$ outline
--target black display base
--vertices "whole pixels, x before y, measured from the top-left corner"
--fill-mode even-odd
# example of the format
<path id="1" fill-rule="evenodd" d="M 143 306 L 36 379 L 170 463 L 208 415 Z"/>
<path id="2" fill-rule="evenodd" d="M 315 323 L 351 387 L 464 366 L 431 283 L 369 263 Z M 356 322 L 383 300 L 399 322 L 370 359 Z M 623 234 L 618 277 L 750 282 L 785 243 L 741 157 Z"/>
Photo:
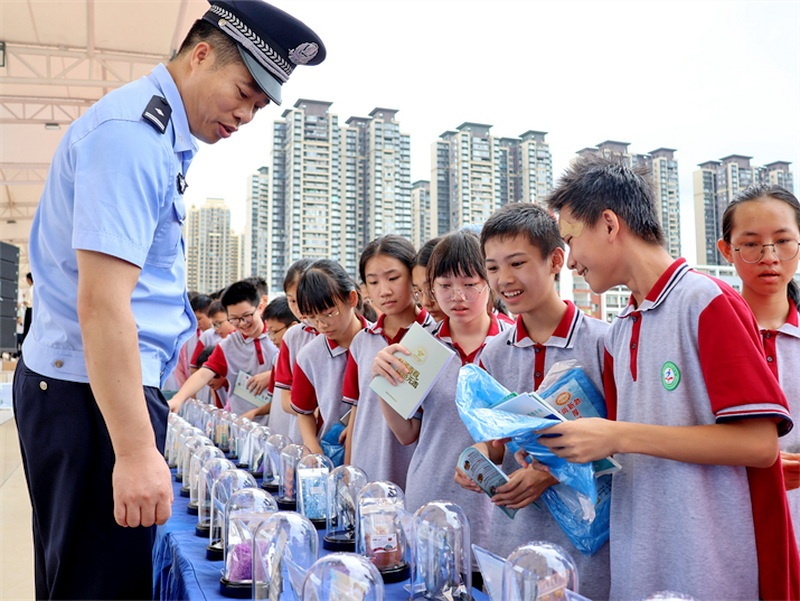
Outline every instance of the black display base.
<path id="1" fill-rule="evenodd" d="M 258 479 L 262 479 L 263 477 L 263 471 L 256 472 L 249 470 L 248 471 L 254 478 Z"/>
<path id="2" fill-rule="evenodd" d="M 220 593 L 224 596 L 239 599 L 250 599 L 252 596 L 252 584 L 248 583 L 232 582 L 224 578 L 220 578 Z"/>
<path id="3" fill-rule="evenodd" d="M 197 524 L 195 528 L 195 535 L 199 537 L 209 538 L 210 524 Z"/>
<path id="4" fill-rule="evenodd" d="M 183 478 L 181 472 L 176 472 L 174 475 L 174 480 L 177 482 L 181 482 Z"/>
<path id="5" fill-rule="evenodd" d="M 297 507 L 296 501 L 280 499 L 276 499 L 277 503 L 279 509 L 283 511 L 296 511 Z"/>
<path id="6" fill-rule="evenodd" d="M 222 561 L 224 557 L 224 552 L 221 541 L 209 544 L 206 548 L 206 559 L 212 561 Z"/>
<path id="7" fill-rule="evenodd" d="M 195 502 L 190 502 L 187 507 L 187 513 L 190 515 L 198 515 L 198 504 Z"/>
<path id="8" fill-rule="evenodd" d="M 326 528 L 327 524 L 327 520 L 323 518 L 311 518 L 310 520 L 314 526 L 317 530 L 323 530 Z"/>
<path id="9" fill-rule="evenodd" d="M 330 535 L 325 535 L 323 538 L 323 548 L 327 550 L 338 552 L 355 552 L 355 540 L 352 538 L 335 537 Z"/>
<path id="10" fill-rule="evenodd" d="M 183 497 L 188 498 L 191 496 L 190 493 L 191 492 L 189 487 L 182 487 L 180 490 L 180 496 Z"/>
<path id="11" fill-rule="evenodd" d="M 238 455 L 234 452 L 225 452 L 225 457 L 235 463 L 238 458 Z"/>
<path id="12" fill-rule="evenodd" d="M 408 564 L 404 564 L 401 566 L 394 568 L 379 569 L 384 583 L 388 584 L 400 582 L 408 579 L 410 575 L 410 568 Z"/>
<path id="13" fill-rule="evenodd" d="M 278 492 L 279 488 L 279 484 L 274 484 L 271 482 L 263 482 L 262 484 L 262 488 L 267 491 L 272 493 L 277 492 Z"/>
<path id="14" fill-rule="evenodd" d="M 236 464 L 238 469 L 241 469 L 249 471 L 249 463 L 241 463 L 241 462 Z"/>

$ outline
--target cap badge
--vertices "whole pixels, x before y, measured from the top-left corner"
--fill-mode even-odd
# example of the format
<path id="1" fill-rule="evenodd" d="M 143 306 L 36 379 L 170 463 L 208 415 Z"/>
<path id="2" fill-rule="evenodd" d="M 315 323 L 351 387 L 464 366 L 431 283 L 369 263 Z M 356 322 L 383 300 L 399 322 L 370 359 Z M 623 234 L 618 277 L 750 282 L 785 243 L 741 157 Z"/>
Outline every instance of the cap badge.
<path id="1" fill-rule="evenodd" d="M 220 18 L 218 22 L 218 27 L 221 28 L 225 28 L 228 23 L 226 19 L 222 18 Z"/>
<path id="2" fill-rule="evenodd" d="M 306 42 L 289 51 L 289 59 L 295 64 L 306 64 L 316 56 L 319 50 L 318 44 L 314 42 Z"/>

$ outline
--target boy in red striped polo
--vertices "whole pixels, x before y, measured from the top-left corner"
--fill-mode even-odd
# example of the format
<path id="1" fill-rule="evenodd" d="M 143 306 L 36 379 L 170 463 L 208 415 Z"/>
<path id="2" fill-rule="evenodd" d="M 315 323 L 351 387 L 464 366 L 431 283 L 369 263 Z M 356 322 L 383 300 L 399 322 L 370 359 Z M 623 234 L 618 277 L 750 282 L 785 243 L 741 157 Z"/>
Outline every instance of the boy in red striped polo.
<path id="1" fill-rule="evenodd" d="M 778 438 L 793 427 L 784 395 L 766 364 L 754 316 L 740 296 L 722 281 L 692 271 L 683 259 L 674 260 L 663 248 L 663 237 L 647 173 L 612 158 L 581 157 L 567 170 L 547 203 L 558 213 L 561 233 L 570 250 L 568 265 L 582 275 L 596 293 L 623 283 L 632 291 L 628 306 L 620 313 L 605 338 L 604 384 L 610 419 L 583 419 L 557 425 L 542 432 L 561 435 L 539 440 L 570 461 L 586 462 L 614 454 L 623 467 L 613 478 L 611 514 L 611 599 L 638 599 L 660 590 L 674 590 L 701 599 L 800 599 L 800 562 L 788 509 L 778 452 Z"/>

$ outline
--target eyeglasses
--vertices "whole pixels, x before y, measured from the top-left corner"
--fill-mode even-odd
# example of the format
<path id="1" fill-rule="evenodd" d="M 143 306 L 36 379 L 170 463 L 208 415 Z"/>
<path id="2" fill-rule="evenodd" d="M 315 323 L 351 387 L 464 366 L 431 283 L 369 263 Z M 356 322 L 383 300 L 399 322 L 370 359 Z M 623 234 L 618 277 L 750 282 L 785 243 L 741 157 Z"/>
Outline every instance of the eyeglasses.
<path id="1" fill-rule="evenodd" d="M 423 302 L 423 297 L 433 298 L 433 294 L 431 288 L 427 287 L 423 289 L 414 288 L 412 292 L 413 297 L 416 302 L 419 303 Z"/>
<path id="2" fill-rule="evenodd" d="M 229 316 L 227 321 L 231 323 L 232 325 L 236 326 L 241 323 L 246 324 L 251 323 L 256 312 L 254 309 L 253 311 L 244 314 L 240 317 L 231 317 Z"/>
<path id="3" fill-rule="evenodd" d="M 212 321 L 212 325 L 214 329 L 218 329 L 230 320 L 224 319 L 226 320 Z"/>
<path id="4" fill-rule="evenodd" d="M 458 293 L 466 302 L 473 302 L 477 300 L 481 293 L 487 289 L 488 285 L 479 286 L 479 284 L 467 284 L 462 288 L 453 286 L 449 284 L 443 284 L 435 283 L 434 290 L 436 299 L 442 301 L 451 301 L 455 300 Z"/>
<path id="5" fill-rule="evenodd" d="M 285 326 L 276 330 L 268 329 L 266 333 L 269 338 L 273 338 L 274 337 L 281 332 L 287 329 L 288 326 Z"/>
<path id="6" fill-rule="evenodd" d="M 322 315 L 312 316 L 309 315 L 305 316 L 306 321 L 312 324 L 321 325 L 330 325 L 331 321 L 340 315 L 341 311 L 337 308 L 328 313 Z"/>
<path id="7" fill-rule="evenodd" d="M 770 244 L 760 244 L 753 242 L 748 242 L 744 243 L 737 248 L 733 248 L 733 250 L 739 252 L 742 261 L 750 264 L 757 263 L 762 259 L 766 247 L 771 247 L 772 251 L 779 260 L 786 261 L 794 259 L 797 255 L 800 248 L 800 241 L 792 239 L 781 239 L 774 243 Z"/>

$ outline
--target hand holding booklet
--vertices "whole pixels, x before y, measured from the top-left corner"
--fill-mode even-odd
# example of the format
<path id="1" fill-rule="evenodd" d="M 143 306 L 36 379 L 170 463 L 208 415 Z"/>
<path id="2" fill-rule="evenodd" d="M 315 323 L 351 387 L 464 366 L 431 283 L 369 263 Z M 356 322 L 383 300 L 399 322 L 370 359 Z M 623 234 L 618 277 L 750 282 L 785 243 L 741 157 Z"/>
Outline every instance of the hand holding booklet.
<path id="1" fill-rule="evenodd" d="M 236 379 L 233 393 L 237 396 L 248 402 L 256 407 L 260 407 L 270 402 L 269 392 L 265 389 L 261 394 L 256 395 L 247 389 L 247 383 L 251 376 L 251 375 L 244 371 L 239 371 Z"/>
<path id="2" fill-rule="evenodd" d="M 427 395 L 455 353 L 450 349 L 441 343 L 417 323 L 413 323 L 400 342 L 410 353 L 410 356 L 398 351 L 393 355 L 400 359 L 409 371 L 403 382 L 394 385 L 380 375 L 372 379 L 370 388 L 405 419 L 410 419 L 417 411 Z"/>

